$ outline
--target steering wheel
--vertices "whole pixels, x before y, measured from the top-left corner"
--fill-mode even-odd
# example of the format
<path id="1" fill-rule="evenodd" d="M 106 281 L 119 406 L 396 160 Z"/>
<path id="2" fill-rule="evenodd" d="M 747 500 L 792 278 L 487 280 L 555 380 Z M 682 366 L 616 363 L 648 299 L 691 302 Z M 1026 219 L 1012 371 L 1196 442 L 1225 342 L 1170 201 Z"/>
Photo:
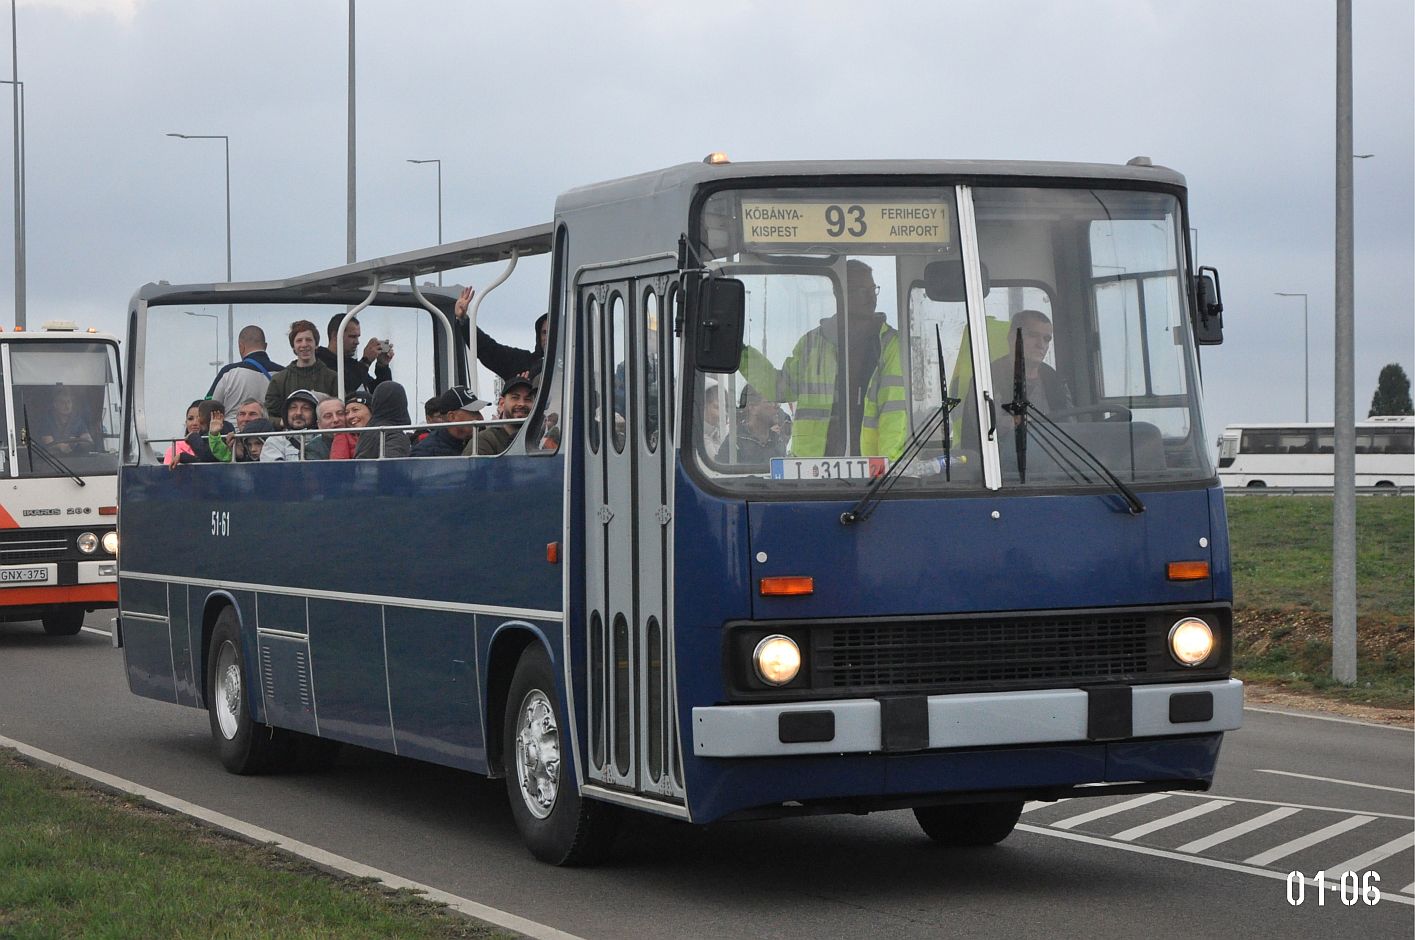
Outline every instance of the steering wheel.
<path id="1" fill-rule="evenodd" d="M 1057 420 L 1076 417 L 1081 415 L 1094 414 L 1108 415 L 1104 421 L 1133 422 L 1133 413 L 1131 409 L 1123 405 L 1109 404 L 1097 404 L 1063 409 L 1048 413 L 1050 417 Z"/>

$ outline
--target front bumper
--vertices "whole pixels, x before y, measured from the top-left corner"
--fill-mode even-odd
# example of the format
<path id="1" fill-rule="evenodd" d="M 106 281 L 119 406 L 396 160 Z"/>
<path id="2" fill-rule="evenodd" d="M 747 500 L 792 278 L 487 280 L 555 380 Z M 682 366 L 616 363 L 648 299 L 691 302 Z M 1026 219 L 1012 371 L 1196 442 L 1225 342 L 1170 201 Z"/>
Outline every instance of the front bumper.
<path id="1" fill-rule="evenodd" d="M 1201 734 L 1234 730 L 1241 726 L 1243 685 L 1236 679 L 1218 681 L 1024 691 L 765 704 L 697 707 L 692 710 L 693 752 L 698 757 L 728 758 L 934 750 L 998 746 L 1086 742 Z"/>

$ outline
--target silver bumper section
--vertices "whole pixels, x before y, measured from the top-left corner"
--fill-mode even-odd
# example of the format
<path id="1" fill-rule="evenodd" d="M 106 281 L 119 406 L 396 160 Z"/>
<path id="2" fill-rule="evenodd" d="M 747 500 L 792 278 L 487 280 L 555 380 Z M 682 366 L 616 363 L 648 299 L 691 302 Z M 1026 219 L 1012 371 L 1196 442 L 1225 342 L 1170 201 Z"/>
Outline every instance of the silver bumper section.
<path id="1" fill-rule="evenodd" d="M 877 698 L 792 703 L 701 707 L 692 709 L 694 754 L 701 757 L 755 757 L 812 754 L 866 753 L 887 750 L 884 708 Z M 938 695 L 926 697 L 928 750 L 1033 744 L 1072 743 L 1114 739 L 1114 716 L 1108 716 L 1106 733 L 1098 734 L 1091 693 L 1083 688 L 1010 692 Z M 1129 686 L 1129 739 L 1230 731 L 1241 727 L 1243 686 L 1237 679 L 1219 681 Z"/>

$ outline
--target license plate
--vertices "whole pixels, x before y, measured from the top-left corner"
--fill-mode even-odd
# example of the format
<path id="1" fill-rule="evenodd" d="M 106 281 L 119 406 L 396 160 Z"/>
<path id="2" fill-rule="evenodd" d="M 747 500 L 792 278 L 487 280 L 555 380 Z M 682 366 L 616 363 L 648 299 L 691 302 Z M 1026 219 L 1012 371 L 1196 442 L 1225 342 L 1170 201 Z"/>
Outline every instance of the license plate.
<path id="1" fill-rule="evenodd" d="M 49 573 L 47 567 L 32 567 L 30 568 L 16 568 L 0 569 L 0 584 L 11 583 L 20 583 L 43 582 L 48 581 Z"/>
<path id="2" fill-rule="evenodd" d="M 771 463 L 771 478 L 782 480 L 808 480 L 815 481 L 868 479 L 883 475 L 888 470 L 888 459 L 881 456 L 868 457 L 816 458 L 772 458 Z"/>

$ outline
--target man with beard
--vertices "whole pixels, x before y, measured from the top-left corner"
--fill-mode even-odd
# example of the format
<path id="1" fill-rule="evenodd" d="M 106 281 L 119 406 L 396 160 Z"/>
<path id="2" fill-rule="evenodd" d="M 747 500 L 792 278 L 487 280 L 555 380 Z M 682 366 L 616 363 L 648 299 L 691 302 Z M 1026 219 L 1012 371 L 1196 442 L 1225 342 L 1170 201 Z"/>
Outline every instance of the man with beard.
<path id="1" fill-rule="evenodd" d="M 314 427 L 318 400 L 313 392 L 305 389 L 297 389 L 289 394 L 284 404 L 283 414 L 284 426 L 287 430 L 298 431 Z M 260 462 L 291 461 L 302 460 L 299 437 L 271 436 L 266 441 L 260 456 Z"/>
<path id="2" fill-rule="evenodd" d="M 537 386 L 531 378 L 524 376 L 512 376 L 503 388 L 498 401 L 498 418 L 523 420 L 529 417 L 537 395 Z M 498 425 L 481 430 L 468 444 L 463 451 L 464 455 L 496 455 L 505 451 L 518 431 L 520 424 L 508 425 Z"/>

